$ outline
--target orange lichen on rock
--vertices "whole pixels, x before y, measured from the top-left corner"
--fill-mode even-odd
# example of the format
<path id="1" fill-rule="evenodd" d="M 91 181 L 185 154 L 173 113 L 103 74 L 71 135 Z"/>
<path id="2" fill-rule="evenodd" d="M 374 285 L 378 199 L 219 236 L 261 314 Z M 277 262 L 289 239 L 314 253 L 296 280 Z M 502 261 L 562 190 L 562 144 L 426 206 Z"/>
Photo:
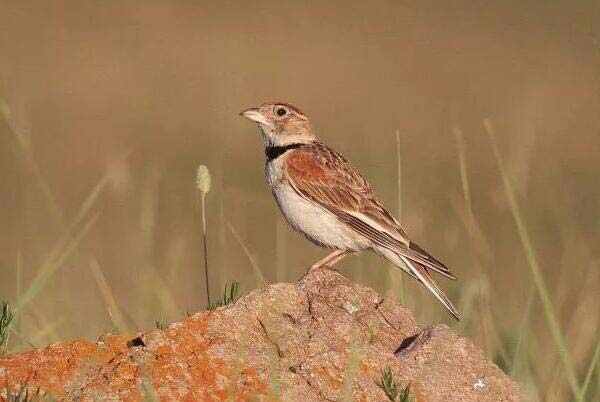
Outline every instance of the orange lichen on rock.
<path id="1" fill-rule="evenodd" d="M 443 325 L 425 329 L 419 328 L 408 310 L 391 300 L 384 300 L 371 289 L 352 283 L 338 273 L 328 270 L 315 270 L 297 284 L 274 284 L 252 292 L 231 305 L 191 316 L 162 330 L 154 330 L 131 337 L 107 335 L 95 342 L 79 341 L 51 345 L 45 348 L 0 358 L 0 402 L 11 391 L 24 385 L 47 392 L 62 401 L 100 401 L 104 400 L 137 401 L 154 398 L 161 401 L 290 401 L 315 402 L 346 399 L 370 402 L 379 402 L 387 399 L 379 384 L 383 370 L 389 368 L 400 386 L 410 385 L 412 394 L 419 402 L 452 401 L 518 401 L 520 396 L 516 385 L 494 365 L 470 342 Z"/>
<path id="2" fill-rule="evenodd" d="M 0 359 L 0 383 L 0 388 L 12 389 L 17 388 L 23 384 L 36 384 L 41 388 L 53 394 L 63 394 L 66 384 L 87 361 L 95 361 L 99 365 L 106 364 L 115 354 L 114 350 L 101 348 L 96 344 L 85 341 L 75 341 L 68 343 L 51 345 L 43 349 L 23 353 L 13 356 Z"/>

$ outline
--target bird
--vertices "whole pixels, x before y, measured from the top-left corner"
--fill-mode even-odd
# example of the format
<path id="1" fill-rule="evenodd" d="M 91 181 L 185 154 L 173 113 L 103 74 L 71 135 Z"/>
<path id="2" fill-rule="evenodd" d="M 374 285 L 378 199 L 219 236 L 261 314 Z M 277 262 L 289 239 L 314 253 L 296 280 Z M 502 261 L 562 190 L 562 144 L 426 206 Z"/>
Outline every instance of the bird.
<path id="1" fill-rule="evenodd" d="M 360 172 L 342 155 L 323 143 L 315 133 L 310 120 L 299 108 L 284 102 L 267 102 L 258 107 L 254 107 L 241 111 L 240 115 L 257 124 L 263 141 L 266 159 L 265 168 L 266 180 L 282 213 L 290 226 L 318 246 L 333 250 L 329 254 L 312 265 L 310 271 L 322 268 L 331 268 L 349 254 L 370 250 L 386 259 L 423 285 L 448 311 L 456 320 L 460 320 L 459 312 L 433 278 L 432 272 L 452 280 L 457 279 L 446 266 L 410 239 L 398 220 L 392 216 L 376 196 L 372 187 Z"/>

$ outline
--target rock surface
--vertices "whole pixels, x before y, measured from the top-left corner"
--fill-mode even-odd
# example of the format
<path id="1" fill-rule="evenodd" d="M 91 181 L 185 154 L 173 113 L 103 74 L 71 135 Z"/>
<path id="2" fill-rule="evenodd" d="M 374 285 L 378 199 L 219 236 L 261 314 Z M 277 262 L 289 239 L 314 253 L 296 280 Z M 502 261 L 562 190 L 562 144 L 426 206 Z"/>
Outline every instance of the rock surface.
<path id="1" fill-rule="evenodd" d="M 59 400 L 94 401 L 136 401 L 140 400 L 185 401 L 390 401 L 380 385 L 382 371 L 389 366 L 400 389 L 409 384 L 413 401 L 520 401 L 519 388 L 468 340 L 457 335 L 444 324 L 424 329 L 418 327 L 409 310 L 388 299 L 383 299 L 371 289 L 353 283 L 334 271 L 319 270 L 310 273 L 297 284 L 273 284 L 244 296 L 234 304 L 208 312 L 200 312 L 163 330 L 155 330 L 133 337 L 106 335 L 96 342 L 78 341 L 50 345 L 46 348 L 0 358 L 0 398 L 24 385 L 49 393 Z"/>

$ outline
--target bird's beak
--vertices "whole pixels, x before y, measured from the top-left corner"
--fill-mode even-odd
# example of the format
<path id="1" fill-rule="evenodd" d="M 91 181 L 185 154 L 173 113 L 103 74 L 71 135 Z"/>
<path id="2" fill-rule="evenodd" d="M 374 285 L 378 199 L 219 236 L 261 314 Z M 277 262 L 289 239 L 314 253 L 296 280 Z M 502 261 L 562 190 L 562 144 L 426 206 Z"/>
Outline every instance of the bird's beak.
<path id="1" fill-rule="evenodd" d="M 259 110 L 258 108 L 250 108 L 241 112 L 240 115 L 250 120 L 266 126 L 273 126 Z"/>

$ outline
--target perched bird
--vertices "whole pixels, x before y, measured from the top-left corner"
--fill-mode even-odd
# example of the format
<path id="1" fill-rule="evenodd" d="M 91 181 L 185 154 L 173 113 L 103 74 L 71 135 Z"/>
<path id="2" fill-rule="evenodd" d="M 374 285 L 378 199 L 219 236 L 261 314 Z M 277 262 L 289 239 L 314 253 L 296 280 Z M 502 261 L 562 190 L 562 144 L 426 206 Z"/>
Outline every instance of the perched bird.
<path id="1" fill-rule="evenodd" d="M 451 279 L 456 279 L 446 266 L 409 239 L 398 221 L 390 214 L 376 197 L 370 184 L 343 156 L 322 143 L 315 134 L 308 118 L 298 108 L 286 103 L 266 103 L 257 108 L 249 108 L 239 114 L 258 124 L 264 141 L 266 160 L 266 179 L 283 214 L 291 226 L 317 245 L 335 250 L 310 268 L 315 269 L 325 266 L 330 267 L 351 253 L 369 249 L 382 256 L 424 285 L 448 310 L 458 321 L 460 314 L 430 275 L 434 272 Z"/>

